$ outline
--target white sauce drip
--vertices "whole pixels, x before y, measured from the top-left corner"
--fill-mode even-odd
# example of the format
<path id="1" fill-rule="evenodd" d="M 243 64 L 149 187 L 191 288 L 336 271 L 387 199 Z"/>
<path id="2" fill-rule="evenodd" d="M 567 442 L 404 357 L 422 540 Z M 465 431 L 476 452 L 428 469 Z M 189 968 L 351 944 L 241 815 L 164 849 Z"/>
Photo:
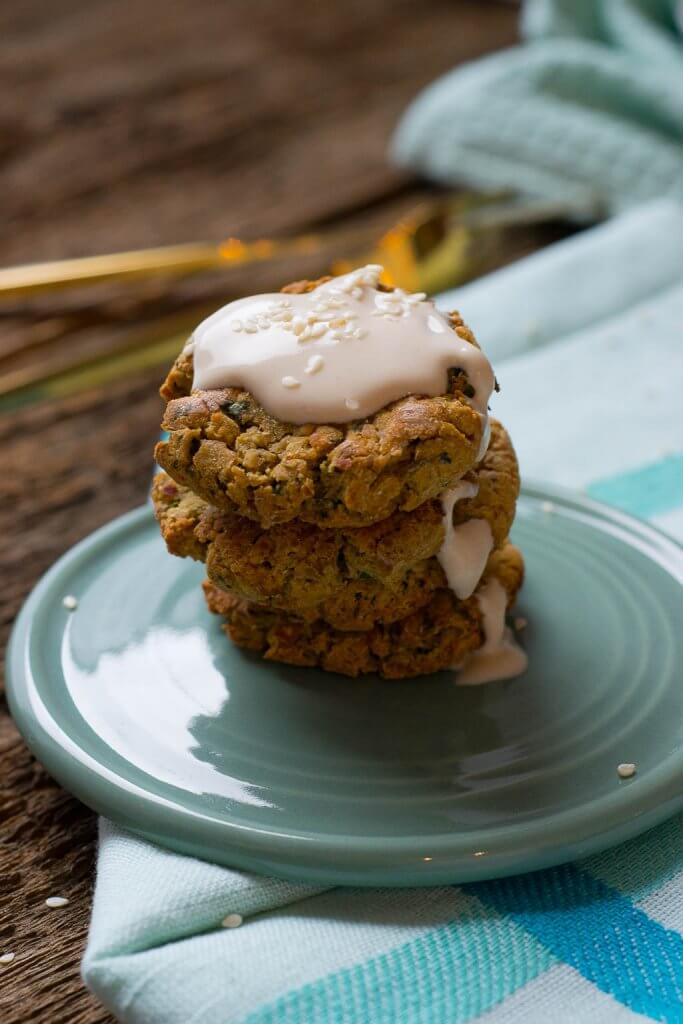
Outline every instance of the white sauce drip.
<path id="1" fill-rule="evenodd" d="M 457 674 L 457 685 L 476 685 L 498 680 L 511 678 L 520 674 L 526 669 L 528 662 L 527 655 L 516 642 L 511 630 L 505 625 L 505 615 L 508 595 L 499 580 L 491 578 L 476 595 L 483 619 L 484 643 L 479 650 L 468 656 Z"/>
<path id="2" fill-rule="evenodd" d="M 331 280 L 305 295 L 267 294 L 244 298 L 228 304 L 198 326 L 188 344 L 194 353 L 194 388 L 240 387 L 250 391 L 272 416 L 291 423 L 345 422 L 370 416 L 389 403 L 410 394 L 436 396 L 447 392 L 447 370 L 462 367 L 476 394 L 469 401 L 487 426 L 487 409 L 495 378 L 487 358 L 477 347 L 460 338 L 425 293 L 377 292 L 382 267 L 370 265 Z"/>
<path id="3" fill-rule="evenodd" d="M 491 426 L 488 414 L 483 415 L 483 427 L 481 440 L 476 462 L 480 463 L 486 455 L 489 446 L 491 435 Z"/>
<path id="4" fill-rule="evenodd" d="M 493 547 L 493 538 L 488 520 L 472 518 L 454 528 L 453 523 L 453 510 L 457 501 L 476 496 L 479 485 L 462 480 L 452 488 L 442 493 L 441 498 L 445 536 L 437 557 L 445 573 L 449 587 L 459 599 L 466 599 L 474 592 L 484 571 L 489 556 Z"/>

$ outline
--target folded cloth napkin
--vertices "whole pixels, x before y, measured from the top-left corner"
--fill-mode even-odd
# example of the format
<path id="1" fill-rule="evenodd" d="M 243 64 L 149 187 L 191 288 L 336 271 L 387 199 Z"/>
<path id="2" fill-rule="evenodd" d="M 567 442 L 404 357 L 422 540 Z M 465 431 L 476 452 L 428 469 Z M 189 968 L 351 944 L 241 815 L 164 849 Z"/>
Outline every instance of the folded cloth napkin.
<path id="1" fill-rule="evenodd" d="M 678 0 L 525 0 L 521 30 L 529 43 L 464 66 L 442 77 L 419 95 L 402 119 L 393 142 L 395 160 L 443 183 L 467 183 L 485 189 L 509 188 L 562 203 L 584 216 L 603 209 L 612 212 L 660 196 L 683 198 L 683 9 Z"/>
<path id="2" fill-rule="evenodd" d="M 454 1024 L 467 1021 L 570 1024 L 683 1020 L 683 818 L 675 819 L 618 849 L 567 866 L 494 882 L 428 889 L 320 889 L 226 869 L 166 851 L 103 821 L 91 932 L 82 970 L 87 985 L 118 1018 L 129 1024 Z M 680 411 L 683 376 L 683 209 L 663 201 L 624 215 L 443 298 L 444 307 L 459 306 L 494 356 L 502 390 L 493 410 L 506 421 L 518 447 L 523 473 L 580 487 L 631 512 L 647 516 L 683 538 L 683 421 Z M 232 930 L 219 926 L 227 914 L 239 914 L 245 922 Z"/>

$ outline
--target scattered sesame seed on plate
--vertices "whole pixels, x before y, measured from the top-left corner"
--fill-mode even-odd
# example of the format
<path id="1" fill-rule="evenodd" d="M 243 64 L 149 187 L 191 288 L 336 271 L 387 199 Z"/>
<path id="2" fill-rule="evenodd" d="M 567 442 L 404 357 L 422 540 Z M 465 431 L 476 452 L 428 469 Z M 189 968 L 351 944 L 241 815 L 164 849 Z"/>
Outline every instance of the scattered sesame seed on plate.
<path id="1" fill-rule="evenodd" d="M 637 768 L 636 764 L 632 763 L 620 763 L 617 768 L 617 772 L 620 778 L 627 779 L 632 777 L 636 774 Z"/>
<path id="2" fill-rule="evenodd" d="M 46 906 L 53 909 L 60 908 L 66 906 L 69 902 L 68 898 L 57 896 L 51 896 L 53 897 L 48 897 L 45 901 Z"/>
<path id="3" fill-rule="evenodd" d="M 76 597 L 72 595 L 66 595 L 63 599 L 62 603 L 64 607 L 68 610 L 75 610 L 78 605 L 78 601 Z"/>
<path id="4" fill-rule="evenodd" d="M 284 387 L 289 388 L 296 388 L 300 386 L 300 381 L 292 376 L 284 376 L 281 382 Z"/>
<path id="5" fill-rule="evenodd" d="M 10 964 L 15 958 L 15 953 L 11 952 L 8 952 L 0 955 L 0 964 L 5 965 Z"/>
<path id="6" fill-rule="evenodd" d="M 241 915 L 237 913 L 230 913 L 221 922 L 222 927 L 230 929 L 239 927 L 243 924 L 243 919 Z"/>
<path id="7" fill-rule="evenodd" d="M 359 407 L 359 402 L 352 398 L 346 398 L 345 401 L 345 406 L 350 410 L 357 410 Z"/>

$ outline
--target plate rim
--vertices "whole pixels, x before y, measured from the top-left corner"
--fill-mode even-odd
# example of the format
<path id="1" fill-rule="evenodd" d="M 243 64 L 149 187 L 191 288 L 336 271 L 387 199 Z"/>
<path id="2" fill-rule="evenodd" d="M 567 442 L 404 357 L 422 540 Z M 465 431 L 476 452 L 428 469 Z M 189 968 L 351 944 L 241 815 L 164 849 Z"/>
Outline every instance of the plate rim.
<path id="1" fill-rule="evenodd" d="M 7 697 L 12 716 L 27 745 L 55 779 L 88 806 L 131 831 L 175 851 L 228 866 L 270 873 L 295 880 L 358 885 L 430 885 L 489 879 L 555 865 L 598 852 L 637 835 L 683 809 L 683 744 L 633 786 L 629 779 L 597 800 L 521 823 L 495 827 L 496 844 L 507 839 L 505 850 L 485 851 L 486 838 L 493 830 L 484 828 L 462 834 L 442 833 L 424 838 L 417 835 L 395 837 L 326 835 L 301 830 L 264 828 L 213 816 L 208 810 L 196 811 L 148 790 L 104 765 L 72 739 L 43 705 L 27 661 L 34 615 L 62 576 L 130 532 L 144 529 L 154 517 L 150 505 L 145 504 L 103 525 L 63 554 L 35 585 L 15 620 L 6 653 Z M 536 502 L 548 501 L 612 523 L 658 552 L 677 555 L 674 566 L 662 566 L 683 585 L 683 545 L 656 526 L 572 490 L 526 480 L 520 497 Z M 571 824 L 575 835 L 571 840 L 556 835 Z M 597 820 L 610 821 L 605 828 L 595 828 Z M 41 722 L 40 708 L 53 727 Z M 422 856 L 416 852 L 422 841 Z"/>

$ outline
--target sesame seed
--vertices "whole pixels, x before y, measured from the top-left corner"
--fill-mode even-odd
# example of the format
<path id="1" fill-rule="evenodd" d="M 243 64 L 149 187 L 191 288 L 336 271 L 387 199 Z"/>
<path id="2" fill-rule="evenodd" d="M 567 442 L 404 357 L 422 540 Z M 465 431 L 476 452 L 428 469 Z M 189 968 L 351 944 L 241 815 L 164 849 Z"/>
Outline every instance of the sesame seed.
<path id="1" fill-rule="evenodd" d="M 318 355 L 313 355 L 309 360 L 304 372 L 310 375 L 318 372 L 324 367 L 324 360 L 322 356 Z"/>
<path id="2" fill-rule="evenodd" d="M 258 328 L 255 322 L 248 321 L 244 326 L 244 330 L 248 333 L 252 334 L 257 332 Z"/>
<path id="3" fill-rule="evenodd" d="M 546 500 L 541 503 L 541 508 L 544 513 L 553 513 L 555 505 L 550 501 Z"/>
<path id="4" fill-rule="evenodd" d="M 327 324 L 323 322 L 318 322 L 309 329 L 310 336 L 314 338 L 318 338 L 325 334 L 328 328 Z"/>
<path id="5" fill-rule="evenodd" d="M 295 334 L 298 335 L 303 331 L 306 325 L 304 319 L 299 316 L 293 318 L 292 323 L 292 327 Z"/>
<path id="6" fill-rule="evenodd" d="M 345 405 L 348 409 L 353 410 L 357 410 L 359 407 L 359 402 L 352 398 L 347 398 L 345 401 Z"/>
<path id="7" fill-rule="evenodd" d="M 300 386 L 300 381 L 292 376 L 284 376 L 281 382 L 284 387 L 292 389 Z"/>
<path id="8" fill-rule="evenodd" d="M 222 927 L 230 929 L 239 927 L 243 924 L 243 919 L 241 915 L 237 913 L 230 913 L 221 922 Z"/>
<path id="9" fill-rule="evenodd" d="M 62 601 L 63 606 L 68 610 L 73 611 L 78 607 L 78 601 L 76 597 L 72 595 L 66 595 Z"/>
<path id="10" fill-rule="evenodd" d="M 617 772 L 620 778 L 627 779 L 633 777 L 637 771 L 637 766 L 633 763 L 620 763 L 617 768 Z"/>
<path id="11" fill-rule="evenodd" d="M 241 332 L 243 328 L 242 321 L 238 320 L 231 321 L 231 329 L 236 332 Z"/>
<path id="12" fill-rule="evenodd" d="M 60 908 L 66 906 L 69 902 L 68 898 L 57 896 L 48 897 L 45 901 L 46 906 L 52 909 Z"/>
<path id="13" fill-rule="evenodd" d="M 12 952 L 8 952 L 0 955 L 0 964 L 6 965 L 11 963 L 15 958 L 15 954 Z"/>

